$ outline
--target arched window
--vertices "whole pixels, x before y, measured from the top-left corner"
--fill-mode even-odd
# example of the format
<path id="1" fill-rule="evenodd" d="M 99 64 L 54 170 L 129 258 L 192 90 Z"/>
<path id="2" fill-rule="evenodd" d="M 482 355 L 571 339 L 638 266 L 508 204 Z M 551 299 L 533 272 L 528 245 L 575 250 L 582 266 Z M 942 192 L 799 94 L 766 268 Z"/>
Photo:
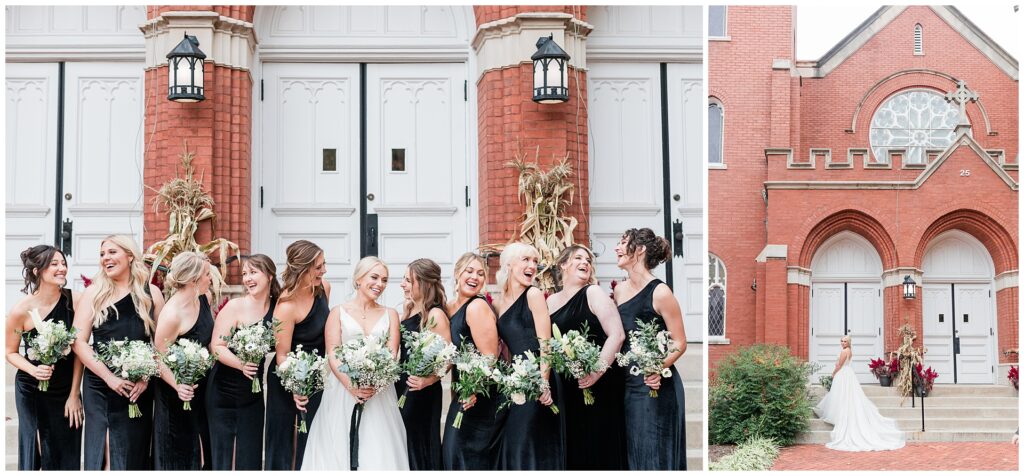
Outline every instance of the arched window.
<path id="1" fill-rule="evenodd" d="M 914 55 L 923 55 L 923 30 L 921 24 L 916 24 L 914 28 Z"/>
<path id="2" fill-rule="evenodd" d="M 724 265 L 718 257 L 709 253 L 708 256 L 709 270 L 708 285 L 708 334 L 711 341 L 722 341 L 725 336 L 726 292 L 726 271 Z"/>
<path id="3" fill-rule="evenodd" d="M 882 163 L 889 163 L 889 148 L 905 149 L 904 164 L 926 164 L 927 149 L 945 149 L 951 145 L 955 136 L 954 130 L 960 119 L 958 108 L 945 100 L 943 96 L 933 91 L 917 89 L 901 92 L 888 98 L 875 112 L 872 118 L 870 129 L 870 143 L 877 162 Z"/>
<path id="4" fill-rule="evenodd" d="M 714 97 L 709 98 L 708 115 L 708 164 L 714 166 L 720 166 L 724 165 L 723 155 L 724 133 L 724 112 L 721 103 Z"/>

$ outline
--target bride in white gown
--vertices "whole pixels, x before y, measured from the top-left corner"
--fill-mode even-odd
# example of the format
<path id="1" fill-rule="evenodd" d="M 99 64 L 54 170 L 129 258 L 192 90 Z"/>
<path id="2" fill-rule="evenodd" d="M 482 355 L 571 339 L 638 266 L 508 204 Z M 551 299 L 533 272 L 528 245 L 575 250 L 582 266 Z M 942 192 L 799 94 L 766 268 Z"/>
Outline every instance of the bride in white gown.
<path id="1" fill-rule="evenodd" d="M 874 451 L 899 449 L 905 445 L 905 435 L 897 428 L 894 420 L 882 416 L 874 405 L 865 395 L 855 373 L 851 367 L 852 353 L 849 336 L 844 336 L 841 340 L 842 349 L 833 372 L 833 382 L 830 390 L 814 409 L 823 420 L 834 425 L 831 435 L 831 441 L 825 445 L 831 449 L 843 451 Z"/>
<path id="2" fill-rule="evenodd" d="M 393 384 L 376 394 L 372 389 L 351 389 L 348 376 L 337 371 L 340 363 L 334 356 L 333 349 L 341 343 L 367 335 L 389 336 L 388 345 L 397 359 L 400 338 L 398 316 L 394 310 L 380 305 L 376 301 L 387 285 L 388 273 L 386 265 L 375 257 L 365 257 L 357 264 L 353 278 L 356 294 L 354 299 L 333 309 L 329 315 L 325 330 L 325 338 L 332 375 L 326 378 L 324 394 L 316 418 L 310 427 L 301 470 L 350 470 L 350 444 L 349 439 L 350 421 L 355 404 L 360 401 L 365 402 L 359 429 L 358 470 L 409 470 L 406 443 L 406 431 L 397 403 L 397 397 Z"/>

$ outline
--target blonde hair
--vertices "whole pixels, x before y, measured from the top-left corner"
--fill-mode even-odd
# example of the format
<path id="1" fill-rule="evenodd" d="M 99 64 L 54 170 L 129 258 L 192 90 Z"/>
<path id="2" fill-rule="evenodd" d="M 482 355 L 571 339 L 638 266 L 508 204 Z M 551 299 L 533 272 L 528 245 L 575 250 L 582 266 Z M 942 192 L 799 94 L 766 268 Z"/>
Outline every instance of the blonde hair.
<path id="1" fill-rule="evenodd" d="M 478 261 L 484 271 L 485 281 L 489 272 L 486 260 L 483 256 L 472 252 L 467 252 L 460 256 L 454 265 L 453 282 L 453 295 L 458 297 L 458 290 L 459 286 L 458 282 L 458 278 L 473 261 Z"/>
<path id="2" fill-rule="evenodd" d="M 524 256 L 534 256 L 540 259 L 540 255 L 536 248 L 529 244 L 520 242 L 514 242 L 505 246 L 500 256 L 500 266 L 496 276 L 496 281 L 499 288 L 502 292 L 506 292 L 509 286 L 508 281 L 511 264 L 516 260 Z"/>
<path id="3" fill-rule="evenodd" d="M 172 260 L 169 271 L 166 276 L 164 281 L 165 285 L 171 287 L 172 293 L 191 283 L 194 283 L 200 279 L 204 271 L 208 272 L 209 258 L 198 253 L 186 251 L 178 254 Z"/>
<path id="4" fill-rule="evenodd" d="M 585 246 L 580 244 L 575 244 L 566 248 L 560 253 L 555 262 L 554 271 L 556 278 L 556 286 L 560 289 L 564 287 L 563 279 L 562 266 L 570 260 L 578 250 L 583 250 L 591 260 L 591 273 L 587 284 L 596 284 L 596 274 L 593 266 L 595 258 L 591 250 Z"/>
<path id="5" fill-rule="evenodd" d="M 286 250 L 286 266 L 282 274 L 282 287 L 280 301 L 285 301 L 292 298 L 300 283 L 300 279 L 311 270 L 317 259 L 323 254 L 323 250 L 317 245 L 307 240 L 299 240 L 290 244 Z M 315 297 L 324 293 L 322 285 L 315 287 L 313 293 Z"/>
<path id="6" fill-rule="evenodd" d="M 150 312 L 153 302 L 152 298 L 149 294 L 148 281 L 150 274 L 142 259 L 142 253 L 136 242 L 131 236 L 114 234 L 106 237 L 101 241 L 101 247 L 108 242 L 114 244 L 129 256 L 129 294 L 131 295 L 135 310 L 144 323 L 147 335 L 152 335 L 155 325 Z M 115 289 L 114 281 L 102 270 L 94 276 L 92 286 L 97 286 L 97 291 L 92 302 L 94 328 L 101 326 L 108 317 L 108 309 L 113 308 L 116 315 L 117 309 L 113 301 Z"/>
<path id="7" fill-rule="evenodd" d="M 389 267 L 379 258 L 375 256 L 366 256 L 359 260 L 354 268 L 351 283 L 353 290 L 357 290 L 358 286 L 357 281 L 367 275 L 375 266 L 380 265 L 384 267 L 386 271 Z"/>

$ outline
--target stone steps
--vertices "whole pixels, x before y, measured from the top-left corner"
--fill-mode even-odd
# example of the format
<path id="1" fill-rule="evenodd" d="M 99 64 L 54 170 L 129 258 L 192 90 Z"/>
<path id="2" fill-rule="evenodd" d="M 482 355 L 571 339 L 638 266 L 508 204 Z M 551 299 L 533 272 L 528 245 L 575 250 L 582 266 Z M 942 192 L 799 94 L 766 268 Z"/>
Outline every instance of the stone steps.
<path id="1" fill-rule="evenodd" d="M 926 431 L 946 431 L 959 430 L 963 428 L 970 428 L 980 431 L 1007 431 L 1011 433 L 1018 427 L 1017 419 L 1001 419 L 997 418 L 987 419 L 957 418 L 929 418 L 926 411 L 925 425 Z M 904 418 L 896 419 L 897 428 L 905 432 L 919 430 L 921 426 L 921 421 L 918 413 L 918 418 Z M 813 419 L 808 422 L 810 431 L 832 431 L 832 425 L 820 419 Z"/>
<path id="2" fill-rule="evenodd" d="M 958 385 L 936 384 L 927 398 L 938 397 L 960 397 L 973 396 L 996 397 L 1016 397 L 1018 393 L 1012 386 L 1000 385 Z M 882 396 L 899 396 L 895 387 L 882 387 L 876 384 L 872 385 L 862 384 L 861 387 L 867 397 Z M 816 384 L 809 387 L 812 395 L 821 396 L 825 394 L 824 388 Z"/>
<path id="3" fill-rule="evenodd" d="M 683 356 L 676 362 L 675 366 L 683 381 L 685 398 L 684 398 L 686 429 L 687 467 L 689 471 L 703 471 L 703 450 L 705 445 L 703 431 L 704 390 L 705 386 L 704 369 L 704 347 L 702 343 L 696 342 L 688 344 L 687 349 Z"/>
<path id="4" fill-rule="evenodd" d="M 699 449 L 687 449 L 687 471 L 703 471 L 703 451 Z"/>
<path id="5" fill-rule="evenodd" d="M 1009 442 L 1016 427 L 1007 431 L 989 431 L 978 429 L 961 429 L 956 431 L 946 430 L 904 432 L 908 441 L 935 442 L 967 441 L 998 442 Z M 796 439 L 796 444 L 824 444 L 830 442 L 830 430 L 803 431 Z"/>

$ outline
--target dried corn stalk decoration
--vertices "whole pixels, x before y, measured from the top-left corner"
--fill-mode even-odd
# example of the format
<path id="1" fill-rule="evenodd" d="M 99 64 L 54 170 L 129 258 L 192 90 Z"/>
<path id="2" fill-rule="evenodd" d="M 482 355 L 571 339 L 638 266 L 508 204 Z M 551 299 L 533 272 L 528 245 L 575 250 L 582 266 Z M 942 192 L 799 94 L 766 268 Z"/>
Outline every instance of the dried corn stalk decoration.
<path id="1" fill-rule="evenodd" d="M 166 238 L 151 245 L 144 254 L 144 261 L 151 266 L 150 282 L 159 270 L 166 273 L 173 258 L 181 252 L 192 251 L 207 256 L 218 250 L 219 268 L 211 267 L 213 302 L 220 302 L 220 290 L 224 283 L 223 277 L 227 259 L 231 250 L 238 256 L 240 252 L 238 245 L 224 238 L 218 238 L 201 245 L 196 242 L 195 235 L 201 222 L 215 218 L 213 210 L 214 200 L 202 187 L 202 177 L 195 179 L 193 161 L 195 156 L 194 152 L 189 152 L 185 143 L 185 152 L 179 155 L 184 171 L 184 178 L 177 176 L 164 184 L 158 190 L 148 187 L 156 192 L 153 202 L 153 210 L 159 213 L 162 207 L 168 211 L 169 232 Z M 164 289 L 165 295 L 169 295 L 170 289 Z"/>
<path id="2" fill-rule="evenodd" d="M 517 234 L 511 241 L 519 241 L 533 245 L 539 251 L 541 258 L 535 285 L 545 292 L 554 289 L 556 284 L 554 271 L 556 258 L 565 248 L 573 244 L 573 232 L 578 223 L 576 218 L 567 214 L 568 208 L 572 205 L 574 194 L 574 186 L 571 181 L 572 171 L 568 155 L 547 171 L 542 171 L 536 160 L 529 163 L 527 153 L 517 152 L 513 161 L 506 165 L 515 168 L 519 171 L 518 188 L 518 203 L 525 205 L 522 221 Z M 535 158 L 540 155 L 538 146 Z M 497 245 L 495 249 L 504 247 Z"/>
<path id="3" fill-rule="evenodd" d="M 899 361 L 900 368 L 896 378 L 896 384 L 898 391 L 901 396 L 901 405 L 909 397 L 913 396 L 913 373 L 916 365 L 923 362 L 923 353 L 927 349 L 920 349 L 914 346 L 917 335 L 913 328 L 907 323 L 900 327 L 899 332 L 902 337 L 902 343 L 897 351 L 897 357 Z"/>

